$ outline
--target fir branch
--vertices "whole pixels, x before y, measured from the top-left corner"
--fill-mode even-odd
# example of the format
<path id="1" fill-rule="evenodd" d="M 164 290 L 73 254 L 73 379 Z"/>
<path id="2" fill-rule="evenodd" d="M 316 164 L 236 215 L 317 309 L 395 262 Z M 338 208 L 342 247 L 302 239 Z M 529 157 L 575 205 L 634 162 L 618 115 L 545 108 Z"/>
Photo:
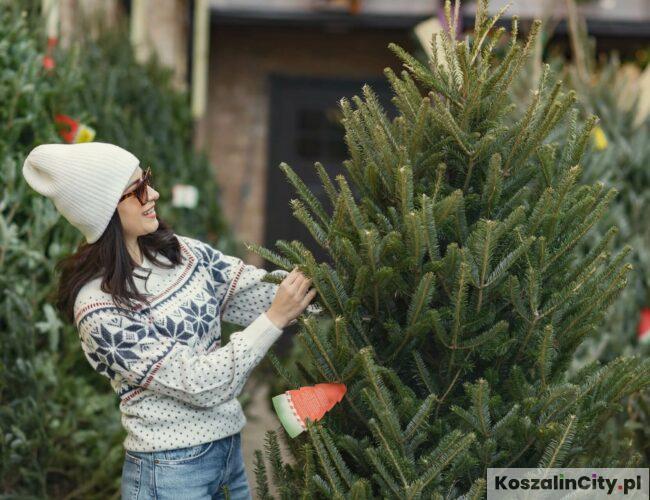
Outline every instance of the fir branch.
<path id="1" fill-rule="evenodd" d="M 375 123 L 379 124 L 384 135 L 394 152 L 399 149 L 398 143 L 394 137 L 392 126 L 380 104 L 375 93 L 368 84 L 363 84 L 362 91 L 365 98 L 365 106 L 363 106 L 363 110 L 367 113 L 367 119 L 369 123 Z"/>
<path id="2" fill-rule="evenodd" d="M 476 435 L 472 433 L 464 435 L 458 430 L 455 430 L 443 437 L 438 446 L 433 452 L 423 459 L 423 464 L 427 467 L 424 475 L 413 484 L 410 491 L 413 496 L 420 495 L 427 486 L 433 480 L 462 453 L 466 452 L 476 439 Z"/>
<path id="3" fill-rule="evenodd" d="M 303 331 L 297 337 L 298 341 L 303 345 L 313 360 L 312 366 L 317 370 L 321 378 L 321 379 L 329 381 L 339 380 L 335 373 L 331 371 L 331 369 L 325 359 L 320 354 L 317 347 L 314 344 L 311 338 Z"/>
<path id="4" fill-rule="evenodd" d="M 505 415 L 498 421 L 494 425 L 492 430 L 494 435 L 498 437 L 501 433 L 502 430 L 505 431 L 509 429 L 513 424 L 515 420 L 519 417 L 520 404 L 515 402 Z"/>
<path id="5" fill-rule="evenodd" d="M 581 223 L 569 236 L 565 238 L 563 244 L 546 263 L 542 271 L 548 269 L 550 265 L 557 261 L 561 257 L 573 248 L 582 238 L 602 217 L 611 200 L 616 196 L 617 191 L 615 188 L 611 188 L 608 192 L 598 203 L 591 216 Z"/>
<path id="6" fill-rule="evenodd" d="M 434 282 L 434 274 L 429 272 L 423 275 L 413 296 L 407 312 L 407 318 L 406 322 L 408 326 L 411 326 L 417 322 L 424 309 L 431 301 L 435 291 Z"/>
<path id="7" fill-rule="evenodd" d="M 292 269 L 293 265 L 291 261 L 264 247 L 258 244 L 254 243 L 246 243 L 245 246 L 247 250 L 255 253 L 259 255 L 263 258 L 281 268 L 288 271 Z"/>
<path id="8" fill-rule="evenodd" d="M 312 317 L 301 321 L 305 328 L 305 331 L 315 346 L 320 355 L 336 378 L 336 380 L 341 380 L 341 377 L 331 359 L 327 349 L 323 346 L 324 340 L 319 339 L 315 322 Z"/>
<path id="9" fill-rule="evenodd" d="M 326 250 L 329 250 L 330 245 L 325 231 L 310 215 L 300 201 L 296 199 L 290 200 L 290 205 L 293 210 L 293 214 L 308 230 L 314 239 L 320 246 Z"/>
<path id="10" fill-rule="evenodd" d="M 286 369 L 271 349 L 267 353 L 273 367 L 276 371 L 279 376 L 285 381 L 288 387 L 298 387 L 301 385 L 297 379 Z"/>
<path id="11" fill-rule="evenodd" d="M 366 223 L 355 201 L 345 177 L 341 175 L 337 175 L 336 178 L 339 184 L 341 191 L 340 193 L 344 201 L 348 213 L 353 224 L 357 231 L 362 231 L 365 227 Z"/>
<path id="12" fill-rule="evenodd" d="M 566 421 L 561 435 L 557 439 L 553 439 L 546 449 L 538 465 L 541 468 L 548 468 L 561 467 L 569 451 L 576 431 L 577 419 L 576 415 L 570 415 Z"/>
<path id="13" fill-rule="evenodd" d="M 482 478 L 477 478 L 473 483 L 469 491 L 460 497 L 459 496 L 459 500 L 478 500 L 484 498 L 487 488 L 487 484 L 486 479 Z"/>
<path id="14" fill-rule="evenodd" d="M 388 407 L 392 408 L 392 403 L 389 398 L 389 395 L 385 393 L 385 389 L 381 380 L 376 372 L 374 360 L 372 358 L 372 352 L 370 347 L 364 347 L 359 351 L 360 359 L 368 380 L 378 398 L 384 407 Z"/>
<path id="15" fill-rule="evenodd" d="M 338 194 L 328 174 L 323 165 L 319 162 L 315 162 L 315 167 L 318 177 L 319 177 L 333 207 L 335 205 L 338 198 Z"/>
<path id="16" fill-rule="evenodd" d="M 514 129 L 518 130 L 517 135 L 514 140 L 513 144 L 507 156 L 506 162 L 503 167 L 503 175 L 507 177 L 510 173 L 510 165 L 512 161 L 516 156 L 520 144 L 528 134 L 531 121 L 539 104 L 540 96 L 540 90 L 533 91 L 533 98 L 529 105 L 524 118 L 514 126 Z"/>
<path id="17" fill-rule="evenodd" d="M 462 138 L 464 134 L 447 108 L 441 100 L 437 93 L 433 92 L 429 92 L 428 96 L 433 104 L 435 110 L 439 113 L 438 115 L 434 114 L 432 116 L 436 122 L 437 122 L 451 135 L 452 135 L 456 142 L 464 153 L 470 158 L 472 155 Z"/>
<path id="18" fill-rule="evenodd" d="M 436 179 L 435 179 L 433 192 L 431 196 L 431 200 L 432 204 L 437 203 L 437 198 L 442 189 L 443 184 L 446 170 L 447 166 L 443 163 L 440 163 L 436 169 Z"/>
<path id="19" fill-rule="evenodd" d="M 366 456 L 385 483 L 387 487 L 395 496 L 395 498 L 403 498 L 403 492 L 395 482 L 395 481 L 388 472 L 383 464 L 380 460 L 376 449 L 372 448 L 366 448 L 364 451 Z"/>
<path id="20" fill-rule="evenodd" d="M 422 197 L 422 209 L 424 220 L 424 227 L 426 238 L 428 253 L 430 261 L 434 262 L 440 259 L 440 253 L 438 245 L 438 238 L 435 218 L 433 208 L 433 200 L 429 199 L 423 192 Z"/>
<path id="21" fill-rule="evenodd" d="M 433 404 L 437 398 L 434 394 L 429 394 L 422 403 L 415 414 L 407 425 L 406 429 L 405 429 L 403 438 L 404 442 L 410 441 L 418 430 L 428 421 L 433 409 Z"/>
<path id="22" fill-rule="evenodd" d="M 472 57 L 470 61 L 470 66 L 473 65 L 477 57 L 480 52 L 486 37 L 490 33 L 492 29 L 508 8 L 510 7 L 511 3 L 507 4 L 503 7 L 490 19 L 488 24 L 483 28 L 483 25 L 487 19 L 487 0 L 479 0 L 476 7 L 475 28 L 475 36 L 477 39 L 474 43 L 472 53 Z"/>
<path id="23" fill-rule="evenodd" d="M 320 436 L 330 457 L 334 463 L 339 475 L 348 486 L 348 488 L 351 488 L 353 483 L 357 481 L 357 477 L 353 474 L 343 460 L 343 459 L 329 433 L 323 426 L 319 425 L 316 429 Z"/>
<path id="24" fill-rule="evenodd" d="M 315 450 L 323 471 L 333 493 L 337 492 L 342 495 L 343 486 L 341 482 L 338 474 L 335 470 L 323 445 L 321 437 L 315 429 L 319 425 L 308 420 L 307 425 L 308 433 Z"/>
<path id="25" fill-rule="evenodd" d="M 420 106 L 421 97 L 418 93 L 415 99 L 412 98 L 405 82 L 398 77 L 390 67 L 386 67 L 384 70 L 384 74 L 393 90 L 394 95 L 392 101 L 401 115 L 407 119 L 414 120 L 417 113 L 418 106 Z"/>
<path id="26" fill-rule="evenodd" d="M 474 413 L 477 417 L 480 432 L 485 436 L 489 436 L 491 433 L 491 419 L 489 409 L 489 385 L 485 379 L 481 378 L 476 384 L 472 385 L 471 393 Z"/>
<path id="27" fill-rule="evenodd" d="M 403 486 L 406 488 L 408 484 L 405 474 L 397 459 L 395 452 L 386 439 L 375 419 L 370 419 L 369 424 L 370 428 L 373 432 L 381 447 L 386 453 L 394 470 L 398 474 Z"/>
<path id="28" fill-rule="evenodd" d="M 264 447 L 271 466 L 272 476 L 275 484 L 280 489 L 280 493 L 286 492 L 286 490 L 289 486 L 289 479 L 284 468 L 276 432 L 271 430 L 268 430 L 265 435 L 265 440 Z"/>
<path id="29" fill-rule="evenodd" d="M 499 153 L 495 153 L 490 159 L 487 176 L 481 199 L 485 216 L 490 217 L 492 211 L 492 207 L 499 201 L 502 191 L 502 180 L 501 157 Z"/>
<path id="30" fill-rule="evenodd" d="M 422 383 L 427 389 L 431 395 L 435 395 L 436 391 L 436 388 L 433 383 L 433 377 L 427 368 L 423 361 L 421 355 L 417 351 L 413 351 L 412 353 L 419 378 Z"/>
<path id="31" fill-rule="evenodd" d="M 304 443 L 303 448 L 302 459 L 304 463 L 303 472 L 303 482 L 301 496 L 301 500 L 311 500 L 315 494 L 313 487 L 314 486 L 312 478 L 315 473 L 315 466 L 313 454 L 313 446 L 309 443 Z"/>
<path id="32" fill-rule="evenodd" d="M 485 283 L 485 287 L 495 286 L 505 275 L 508 269 L 524 254 L 525 254 L 532 244 L 537 239 L 533 236 L 531 236 L 526 238 L 523 242 L 501 260 L 490 275 Z"/>
<path id="33" fill-rule="evenodd" d="M 544 329 L 541 335 L 538 347 L 537 362 L 539 369 L 542 389 L 546 389 L 547 385 L 547 380 L 550 374 L 552 364 L 555 358 L 555 349 L 554 344 L 555 338 L 552 325 L 548 324 Z"/>
<path id="34" fill-rule="evenodd" d="M 297 191 L 300 197 L 309 207 L 312 211 L 319 219 L 322 225 L 327 229 L 329 224 L 329 218 L 322 206 L 320 202 L 290 166 L 282 161 L 279 167 Z"/>
<path id="35" fill-rule="evenodd" d="M 254 464 L 254 471 L 256 482 L 256 496 L 262 500 L 269 500 L 273 498 L 270 494 L 266 469 L 261 450 L 255 450 L 254 455 L 255 455 Z"/>
<path id="36" fill-rule="evenodd" d="M 388 47 L 396 56 L 402 60 L 404 67 L 408 69 L 413 75 L 418 80 L 428 87 L 432 88 L 441 94 L 460 109 L 461 105 L 460 102 L 443 86 L 435 79 L 431 72 L 416 59 L 398 45 L 391 42 Z"/>
<path id="37" fill-rule="evenodd" d="M 371 411 L 381 422 L 381 427 L 389 432 L 393 443 L 400 447 L 400 452 L 403 453 L 405 452 L 402 441 L 402 434 L 398 416 L 394 414 L 394 411 L 389 411 L 381 406 L 376 397 L 371 393 L 367 387 L 361 388 L 361 393 L 368 407 Z"/>
<path id="38" fill-rule="evenodd" d="M 425 252 L 426 241 L 422 237 L 423 228 L 421 222 L 420 212 L 412 211 L 405 215 L 406 240 L 406 244 L 410 251 L 410 258 L 413 264 L 412 266 L 409 266 L 413 272 L 416 279 L 419 277 L 420 269 Z"/>
<path id="39" fill-rule="evenodd" d="M 454 362 L 455 353 L 464 325 L 465 312 L 467 304 L 467 295 L 469 266 L 463 259 L 460 264 L 460 268 L 456 285 L 454 290 L 452 299 L 453 315 L 451 333 L 451 346 L 452 351 L 448 368 L 449 372 L 451 372 Z"/>
<path id="40" fill-rule="evenodd" d="M 483 333 L 477 336 L 467 340 L 458 346 L 457 349 L 461 350 L 466 349 L 475 349 L 485 343 L 498 338 L 504 334 L 507 330 L 509 325 L 507 321 L 501 320 L 495 324 L 489 329 Z"/>
<path id="41" fill-rule="evenodd" d="M 296 264 L 304 264 L 304 258 L 299 250 L 295 245 L 293 241 L 288 243 L 286 240 L 276 240 L 276 246 L 289 258 L 287 259 L 291 264 L 286 269 L 292 268 Z"/>
<path id="42" fill-rule="evenodd" d="M 396 181 L 395 191 L 398 195 L 403 218 L 411 211 L 413 210 L 413 173 L 410 166 L 403 166 L 398 169 L 398 173 Z"/>

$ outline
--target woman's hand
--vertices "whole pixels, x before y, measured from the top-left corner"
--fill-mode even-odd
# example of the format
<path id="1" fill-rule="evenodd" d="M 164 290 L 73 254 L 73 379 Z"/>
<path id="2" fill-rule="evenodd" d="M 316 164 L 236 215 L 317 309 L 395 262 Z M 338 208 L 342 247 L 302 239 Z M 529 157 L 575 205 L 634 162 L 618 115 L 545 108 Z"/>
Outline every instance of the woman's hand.
<path id="1" fill-rule="evenodd" d="M 313 299 L 317 293 L 316 289 L 310 287 L 312 280 L 307 278 L 295 267 L 285 278 L 280 284 L 270 308 L 266 313 L 270 320 L 279 328 L 283 328 L 300 315 Z"/>

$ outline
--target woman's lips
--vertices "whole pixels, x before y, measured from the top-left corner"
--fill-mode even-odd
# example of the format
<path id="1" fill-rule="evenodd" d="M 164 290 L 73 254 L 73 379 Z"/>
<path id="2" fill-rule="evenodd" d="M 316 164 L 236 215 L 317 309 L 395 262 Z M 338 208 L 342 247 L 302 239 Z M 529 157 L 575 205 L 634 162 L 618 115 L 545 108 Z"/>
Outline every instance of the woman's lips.
<path id="1" fill-rule="evenodd" d="M 144 217 L 150 218 L 154 218 L 156 217 L 156 213 L 155 210 L 149 214 L 145 214 Z"/>

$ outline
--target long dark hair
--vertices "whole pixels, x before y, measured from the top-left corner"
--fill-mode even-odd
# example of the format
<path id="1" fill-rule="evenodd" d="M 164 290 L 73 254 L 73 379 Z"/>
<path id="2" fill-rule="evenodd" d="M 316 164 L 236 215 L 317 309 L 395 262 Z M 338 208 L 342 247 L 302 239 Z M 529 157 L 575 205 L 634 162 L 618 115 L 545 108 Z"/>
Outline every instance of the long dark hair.
<path id="1" fill-rule="evenodd" d="M 150 303 L 145 295 L 138 292 L 133 280 L 136 264 L 131 257 L 127 249 L 118 212 L 116 209 L 105 231 L 97 241 L 91 244 L 82 241 L 75 253 L 60 260 L 55 266 L 55 270 L 60 273 L 59 283 L 54 295 L 54 300 L 56 307 L 64 318 L 72 323 L 74 322 L 74 305 L 76 297 L 83 285 L 96 278 L 102 277 L 101 286 L 102 291 L 110 293 L 116 306 L 129 310 L 135 308 L 138 302 Z M 139 248 L 148 260 L 164 268 L 172 268 L 182 262 L 180 245 L 172 229 L 162 220 L 158 218 L 159 226 L 156 231 L 137 238 Z M 172 264 L 164 263 L 154 256 L 160 251 Z M 139 278 L 146 278 L 149 274 L 145 276 L 135 275 Z"/>

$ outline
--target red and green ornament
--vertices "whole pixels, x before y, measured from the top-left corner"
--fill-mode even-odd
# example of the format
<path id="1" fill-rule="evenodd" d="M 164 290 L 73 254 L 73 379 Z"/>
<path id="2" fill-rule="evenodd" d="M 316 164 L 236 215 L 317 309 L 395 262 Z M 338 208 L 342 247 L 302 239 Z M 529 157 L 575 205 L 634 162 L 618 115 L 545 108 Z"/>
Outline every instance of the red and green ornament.
<path id="1" fill-rule="evenodd" d="M 90 142 L 95 138 L 95 130 L 67 115 L 61 114 L 57 114 L 54 119 L 54 120 L 57 125 L 60 137 L 67 143 L 71 144 L 75 143 Z"/>
<path id="2" fill-rule="evenodd" d="M 272 398 L 274 408 L 284 428 L 292 438 L 306 430 L 306 420 L 318 421 L 341 400 L 346 392 L 346 386 L 342 383 L 320 383 L 313 386 L 305 386 L 295 390 L 289 390 Z"/>

